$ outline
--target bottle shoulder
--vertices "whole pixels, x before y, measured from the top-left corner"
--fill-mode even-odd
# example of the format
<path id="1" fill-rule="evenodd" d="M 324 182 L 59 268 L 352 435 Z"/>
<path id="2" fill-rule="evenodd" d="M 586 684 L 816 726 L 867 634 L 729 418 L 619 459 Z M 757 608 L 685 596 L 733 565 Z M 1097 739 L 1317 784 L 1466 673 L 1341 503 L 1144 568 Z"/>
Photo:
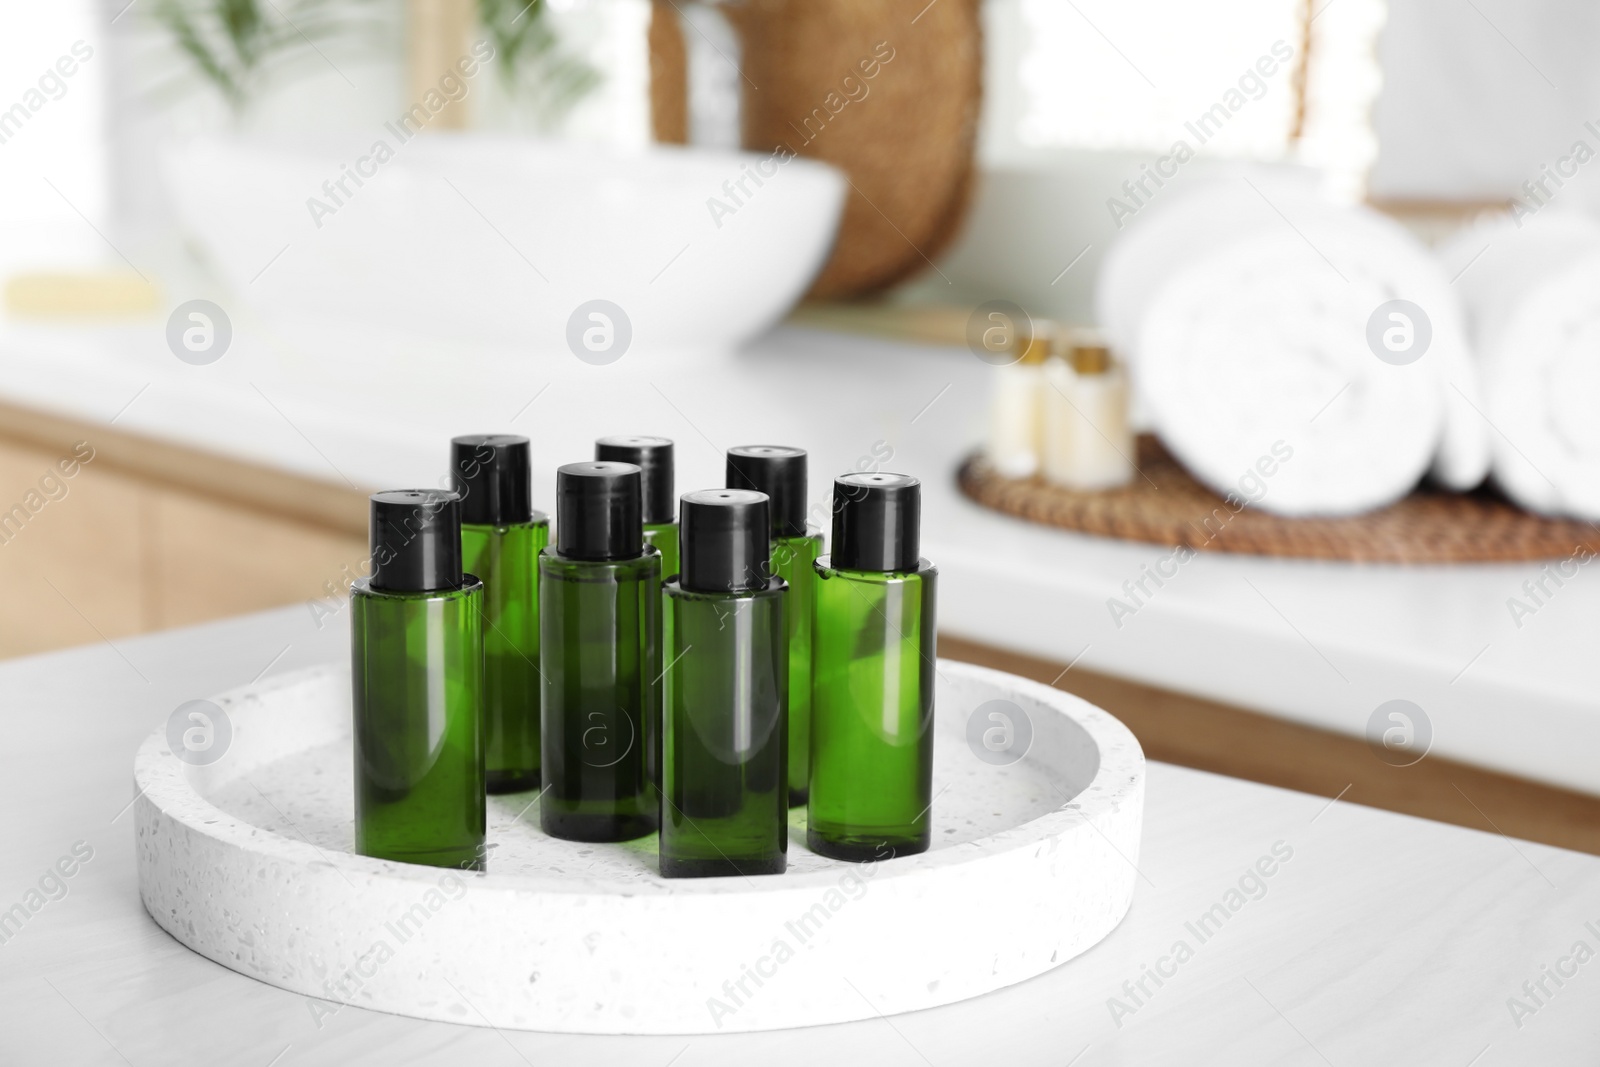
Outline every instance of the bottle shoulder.
<path id="1" fill-rule="evenodd" d="M 888 584 L 930 580 L 937 577 L 937 567 L 925 557 L 919 557 L 916 570 L 884 572 L 839 569 L 832 566 L 831 555 L 819 556 L 813 567 L 819 579 L 826 580 L 836 578 L 876 584 Z"/>
<path id="2" fill-rule="evenodd" d="M 484 588 L 483 581 L 471 574 L 463 574 L 463 584 L 455 589 L 414 591 L 373 589 L 370 577 L 359 578 L 351 586 L 352 595 L 383 601 L 447 601 L 463 599 L 481 593 Z"/>
<path id="3" fill-rule="evenodd" d="M 538 554 L 541 573 L 579 580 L 607 581 L 620 578 L 639 579 L 650 577 L 661 578 L 661 552 L 654 547 L 646 545 L 639 556 L 618 560 L 583 560 L 561 554 L 555 545 L 548 545 Z"/>
<path id="4" fill-rule="evenodd" d="M 771 566 L 796 578 L 822 554 L 823 542 L 820 534 L 809 534 L 805 536 L 778 537 L 772 538 L 770 556 Z"/>
<path id="5" fill-rule="evenodd" d="M 789 589 L 788 583 L 778 577 L 771 578 L 765 588 L 752 590 L 717 591 L 712 592 L 685 590 L 676 576 L 671 580 L 662 584 L 663 592 L 671 598 L 688 602 L 705 601 L 725 602 L 733 600 L 760 600 L 783 596 Z"/>
<path id="6" fill-rule="evenodd" d="M 800 535 L 775 536 L 771 539 L 774 548 L 781 545 L 799 549 L 811 547 L 815 554 L 819 554 L 823 543 L 823 536 L 820 530 L 814 526 L 808 526 L 806 534 Z"/>
<path id="7" fill-rule="evenodd" d="M 534 511 L 529 521 L 525 522 L 500 525 L 463 523 L 462 528 L 463 533 L 469 533 L 481 536 L 498 535 L 503 536 L 521 533 L 533 533 L 541 530 L 549 531 L 549 517 L 542 512 Z"/>

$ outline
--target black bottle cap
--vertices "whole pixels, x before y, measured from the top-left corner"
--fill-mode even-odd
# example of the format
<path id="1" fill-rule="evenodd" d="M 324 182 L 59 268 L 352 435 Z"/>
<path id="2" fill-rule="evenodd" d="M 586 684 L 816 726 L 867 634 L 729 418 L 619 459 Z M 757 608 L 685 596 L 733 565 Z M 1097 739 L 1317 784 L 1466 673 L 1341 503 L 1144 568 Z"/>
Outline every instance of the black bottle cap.
<path id="1" fill-rule="evenodd" d="M 597 460 L 614 461 L 636 465 L 641 470 L 642 522 L 649 524 L 666 524 L 675 521 L 674 490 L 674 441 L 662 437 L 621 435 L 596 439 L 595 456 Z"/>
<path id="2" fill-rule="evenodd" d="M 918 565 L 920 542 L 920 483 L 918 479 L 901 474 L 860 472 L 843 475 L 835 478 L 831 554 L 833 566 L 843 569 L 879 572 L 914 571 Z"/>
<path id="3" fill-rule="evenodd" d="M 435 489 L 381 491 L 370 497 L 371 588 L 391 592 L 427 592 L 459 589 L 463 583 L 460 538 L 460 499 L 456 494 Z"/>
<path id="4" fill-rule="evenodd" d="M 769 499 L 764 493 L 737 489 L 710 489 L 685 494 L 680 501 L 680 585 L 686 590 L 698 592 L 730 592 L 765 588 L 771 576 Z"/>
<path id="5" fill-rule="evenodd" d="M 730 448 L 727 453 L 725 482 L 729 488 L 758 491 L 769 496 L 773 537 L 803 537 L 806 532 L 807 456 L 806 450 L 787 446 L 753 445 Z"/>
<path id="6" fill-rule="evenodd" d="M 557 552 L 572 559 L 596 561 L 632 559 L 642 554 L 644 545 L 641 517 L 641 472 L 638 466 L 625 462 L 588 461 L 561 466 L 557 472 Z"/>
<path id="7" fill-rule="evenodd" d="M 515 435 L 485 434 L 460 436 L 452 439 L 451 471 L 454 489 L 461 498 L 461 520 L 467 525 L 504 526 L 532 521 L 530 453 L 528 438 Z"/>

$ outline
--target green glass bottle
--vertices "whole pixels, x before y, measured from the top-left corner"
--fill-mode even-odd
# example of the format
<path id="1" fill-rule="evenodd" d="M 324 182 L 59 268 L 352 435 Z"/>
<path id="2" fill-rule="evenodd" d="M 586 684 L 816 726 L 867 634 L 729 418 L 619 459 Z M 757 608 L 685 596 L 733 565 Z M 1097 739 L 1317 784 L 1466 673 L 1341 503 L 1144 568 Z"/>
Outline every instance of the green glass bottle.
<path id="1" fill-rule="evenodd" d="M 881 859 L 886 849 L 897 857 L 925 851 L 930 842 L 936 631 L 936 569 L 919 555 L 920 484 L 915 478 L 885 473 L 857 473 L 835 479 L 832 554 L 818 559 L 813 649 L 812 740 L 807 845 L 818 854 L 842 860 Z"/>
<path id="2" fill-rule="evenodd" d="M 671 639 L 663 654 L 669 664 L 664 677 L 661 835 L 658 866 L 663 878 L 774 874 L 786 870 L 788 789 L 786 585 L 769 574 L 769 499 L 761 493 L 723 488 L 687 494 L 681 499 L 682 569 L 678 578 L 664 586 Z"/>
<path id="3" fill-rule="evenodd" d="M 371 496 L 372 575 L 353 584 L 351 596 L 355 810 L 355 850 L 362 855 L 410 863 L 477 870 L 484 868 L 485 823 L 484 751 L 482 737 L 482 583 L 461 569 L 459 501 L 454 494 L 431 490 L 401 490 Z"/>
<path id="4" fill-rule="evenodd" d="M 816 582 L 814 565 L 822 550 L 822 536 L 806 524 L 807 474 L 807 453 L 802 449 L 785 446 L 755 445 L 728 449 L 725 482 L 729 488 L 753 490 L 769 496 L 772 522 L 771 571 L 789 586 L 786 608 L 789 657 L 789 805 L 796 806 L 806 804 L 810 762 L 810 735 L 812 671 L 812 619 Z"/>
<path id="5" fill-rule="evenodd" d="M 639 468 L 627 463 L 583 462 L 558 468 L 556 544 L 539 555 L 542 695 L 542 748 L 544 791 L 541 801 L 541 826 L 551 836 L 578 841 L 622 841 L 650 834 L 657 828 L 658 798 L 655 773 L 660 731 L 660 554 L 641 539 Z"/>
<path id="6" fill-rule="evenodd" d="M 679 528 L 677 522 L 669 523 L 648 524 L 643 527 L 643 535 L 645 543 L 655 548 L 660 557 L 663 576 L 668 576 L 670 567 L 670 575 L 676 576 L 681 566 L 680 559 Z"/>
<path id="7" fill-rule="evenodd" d="M 484 583 L 484 716 L 486 787 L 491 794 L 536 790 L 540 782 L 540 711 L 538 607 L 538 555 L 548 544 L 549 518 L 531 507 L 529 441 L 525 437 L 510 435 L 469 435 L 452 439 L 452 474 L 455 490 L 461 498 L 463 567 Z"/>
<path id="8" fill-rule="evenodd" d="M 677 576 L 680 565 L 679 531 L 674 494 L 674 442 L 664 437 L 621 435 L 596 439 L 595 456 L 597 460 L 627 463 L 639 466 L 641 473 L 643 539 L 660 553 L 663 581 Z"/>

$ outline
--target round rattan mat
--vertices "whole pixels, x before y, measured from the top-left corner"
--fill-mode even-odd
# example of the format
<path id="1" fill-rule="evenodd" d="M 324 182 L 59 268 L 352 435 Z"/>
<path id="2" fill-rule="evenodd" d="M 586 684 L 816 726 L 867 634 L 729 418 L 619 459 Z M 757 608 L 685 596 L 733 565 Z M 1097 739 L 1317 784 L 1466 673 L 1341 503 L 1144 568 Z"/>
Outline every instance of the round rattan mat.
<path id="1" fill-rule="evenodd" d="M 1194 480 L 1154 437 L 1142 436 L 1137 444 L 1140 475 L 1126 488 L 1085 493 L 1049 485 L 1039 478 L 1013 479 L 1000 476 L 979 453 L 969 458 L 958 471 L 961 492 L 983 506 L 1038 523 L 1091 534 L 1201 550 L 1283 557 L 1411 564 L 1522 561 L 1569 557 L 1583 547 L 1600 553 L 1600 528 L 1582 521 L 1545 518 L 1529 514 L 1488 488 L 1461 495 L 1422 487 L 1389 508 L 1348 518 L 1286 518 L 1247 507 L 1236 512 L 1220 497 Z"/>

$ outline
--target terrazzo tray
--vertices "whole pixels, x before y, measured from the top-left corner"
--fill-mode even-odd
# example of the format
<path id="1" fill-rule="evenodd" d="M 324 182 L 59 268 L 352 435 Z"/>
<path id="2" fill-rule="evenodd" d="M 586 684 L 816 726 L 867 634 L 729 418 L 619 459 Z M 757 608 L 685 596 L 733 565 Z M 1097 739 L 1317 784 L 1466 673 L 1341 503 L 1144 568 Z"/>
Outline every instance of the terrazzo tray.
<path id="1" fill-rule="evenodd" d="M 203 765 L 174 754 L 165 728 L 146 740 L 135 759 L 139 889 L 149 915 L 181 943 L 226 967 L 303 996 L 319 1024 L 347 1004 L 420 1018 L 513 1029 L 614 1034 L 679 1034 L 762 1030 L 840 1022 L 934 1007 L 990 992 L 1060 966 L 1104 938 L 1125 916 L 1134 890 L 1143 804 L 1144 758 L 1136 740 L 1118 720 L 1070 694 L 999 672 L 941 659 L 938 671 L 932 848 L 923 854 L 858 866 L 823 859 L 804 849 L 804 809 L 792 811 L 787 875 L 663 881 L 656 872 L 654 837 L 611 846 L 550 839 L 539 830 L 537 793 L 489 797 L 489 870 L 471 874 L 354 856 L 349 679 L 344 669 L 320 667 L 235 691 L 212 701 L 220 756 Z"/>

